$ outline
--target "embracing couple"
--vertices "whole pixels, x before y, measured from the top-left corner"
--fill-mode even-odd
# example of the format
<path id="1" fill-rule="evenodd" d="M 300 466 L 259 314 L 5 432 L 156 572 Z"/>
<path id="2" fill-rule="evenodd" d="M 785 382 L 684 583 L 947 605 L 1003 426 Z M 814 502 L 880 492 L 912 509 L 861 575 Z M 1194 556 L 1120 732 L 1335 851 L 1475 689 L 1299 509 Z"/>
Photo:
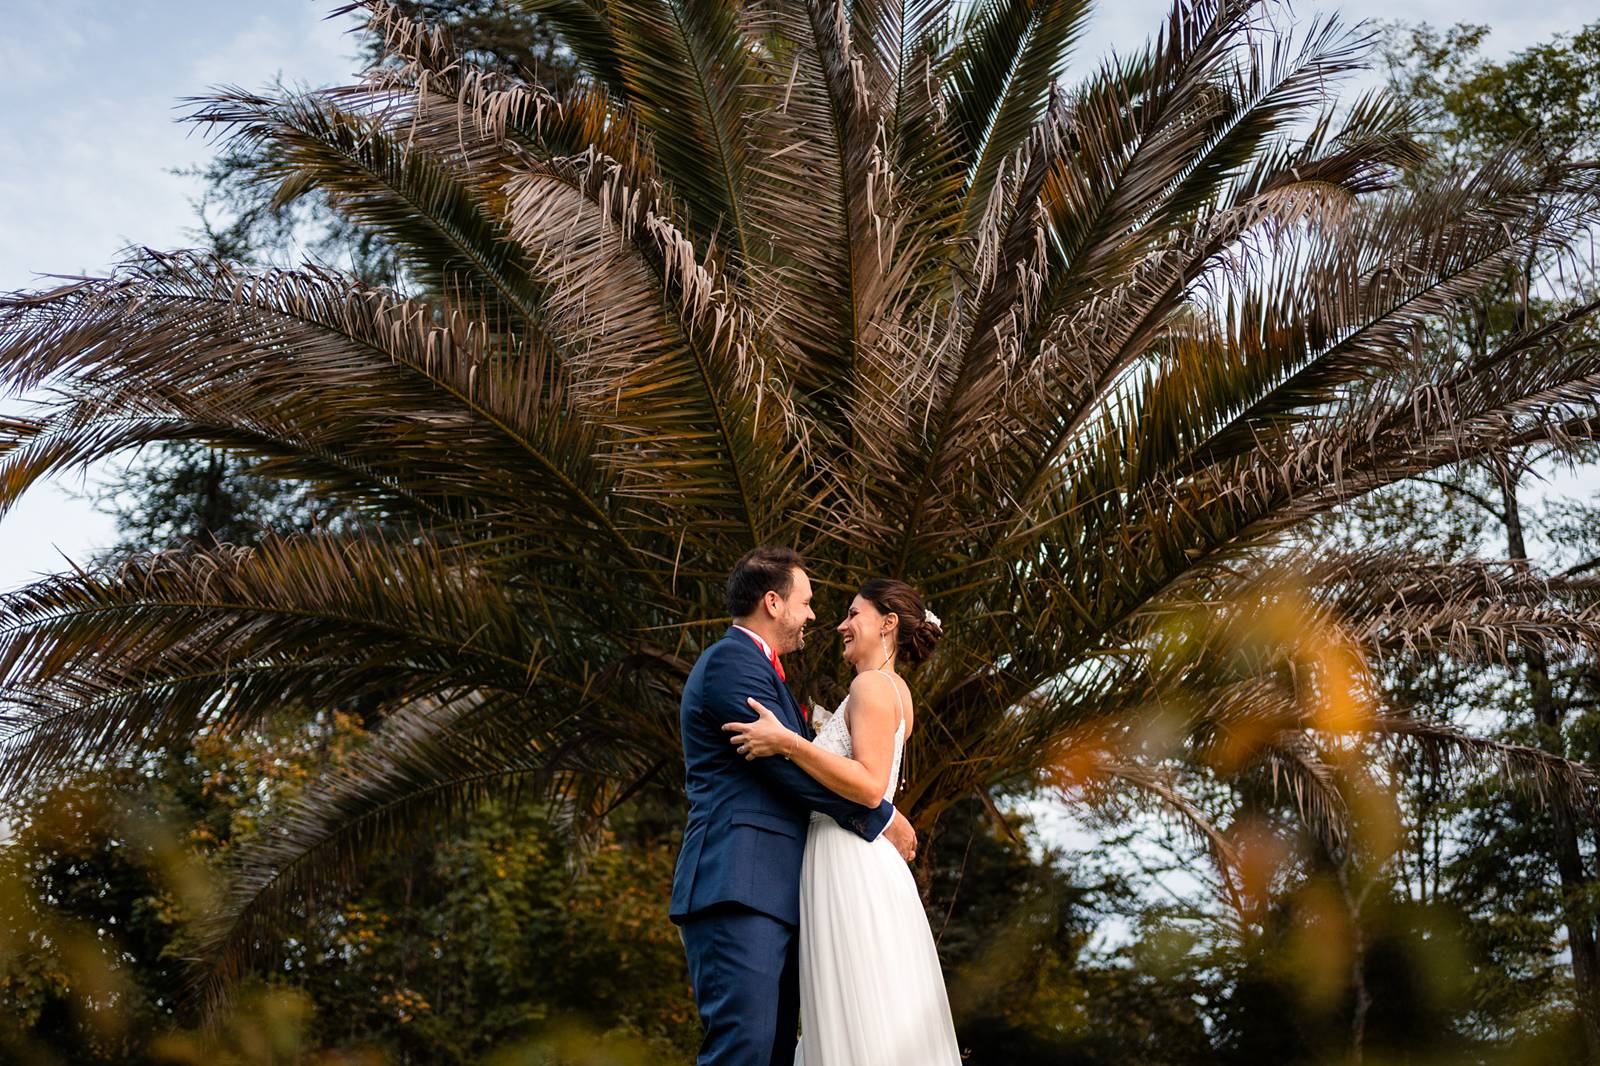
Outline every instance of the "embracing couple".
<path id="1" fill-rule="evenodd" d="M 797 553 L 767 546 L 742 557 L 728 580 L 729 631 L 700 656 L 685 685 L 680 712 L 690 810 L 672 888 L 671 919 L 680 926 L 704 1034 L 700 1066 L 957 1066 L 960 1058 L 937 953 L 908 862 L 915 854 L 916 834 L 891 803 L 906 739 L 916 724 L 911 694 L 896 669 L 925 658 L 940 637 L 941 625 L 906 583 L 877 578 L 862 585 L 838 626 L 844 658 L 856 671 L 847 697 L 815 731 L 785 683 L 780 656 L 803 648 L 806 624 L 814 620 L 811 585 Z"/>

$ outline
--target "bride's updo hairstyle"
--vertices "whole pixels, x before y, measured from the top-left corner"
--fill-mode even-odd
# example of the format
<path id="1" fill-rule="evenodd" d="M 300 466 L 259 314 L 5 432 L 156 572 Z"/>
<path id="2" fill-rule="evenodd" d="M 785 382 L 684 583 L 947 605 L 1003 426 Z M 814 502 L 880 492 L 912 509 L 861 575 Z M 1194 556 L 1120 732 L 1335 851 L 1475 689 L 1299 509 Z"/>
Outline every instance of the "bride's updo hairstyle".
<path id="1" fill-rule="evenodd" d="M 859 595 L 873 604 L 881 614 L 894 614 L 898 618 L 896 659 L 911 666 L 921 662 L 930 656 L 942 635 L 940 626 L 927 620 L 927 612 L 920 594 L 911 586 L 901 581 L 885 578 L 875 578 L 865 581 L 858 591 Z"/>

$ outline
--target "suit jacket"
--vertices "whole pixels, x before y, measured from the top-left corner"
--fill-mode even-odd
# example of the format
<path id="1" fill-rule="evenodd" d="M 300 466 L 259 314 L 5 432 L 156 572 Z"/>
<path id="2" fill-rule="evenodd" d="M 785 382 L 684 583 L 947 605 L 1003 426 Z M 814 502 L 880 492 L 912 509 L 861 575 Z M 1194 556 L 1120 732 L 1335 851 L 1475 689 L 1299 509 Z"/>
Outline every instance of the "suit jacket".
<path id="1" fill-rule="evenodd" d="M 866 840 L 877 838 L 895 811 L 887 800 L 872 808 L 849 801 L 828 790 L 780 755 L 748 760 L 738 754 L 722 724 L 734 721 L 753 721 L 758 716 L 745 704 L 748 696 L 761 701 L 788 727 L 810 739 L 810 728 L 788 688 L 778 678 L 769 660 L 747 635 L 731 627 L 724 637 L 701 654 L 685 685 L 680 710 L 689 812 L 672 888 L 670 917 L 678 922 L 714 904 L 734 902 L 792 925 L 798 925 L 798 886 L 810 811 L 820 811 Z"/>

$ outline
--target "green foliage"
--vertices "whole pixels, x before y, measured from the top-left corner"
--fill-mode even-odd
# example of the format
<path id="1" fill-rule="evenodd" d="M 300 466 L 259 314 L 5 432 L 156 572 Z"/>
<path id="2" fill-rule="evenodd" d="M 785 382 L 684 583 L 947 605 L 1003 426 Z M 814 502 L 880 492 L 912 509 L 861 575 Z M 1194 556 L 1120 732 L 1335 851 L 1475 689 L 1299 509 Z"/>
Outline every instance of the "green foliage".
<path id="1" fill-rule="evenodd" d="M 8 810 L 6 821 L 17 829 L 0 854 L 0 989 L 0 1049 L 10 1060 L 41 1063 L 122 1062 L 135 1058 L 140 1035 L 168 1020 L 183 983 L 182 954 L 175 949 L 180 933 L 177 903 L 163 874 L 170 848 L 151 820 L 171 813 L 171 797 L 142 797 L 137 774 L 121 774 L 53 790 L 34 804 Z"/>
<path id="2" fill-rule="evenodd" d="M 97 506 L 115 519 L 118 541 L 104 553 L 106 559 L 121 558 L 159 546 L 204 548 L 219 542 L 243 545 L 257 544 L 272 532 L 287 529 L 309 530 L 337 525 L 340 516 L 327 507 L 318 507 L 304 487 L 262 475 L 252 465 L 196 443 L 173 443 L 130 461 L 113 483 L 103 485 L 96 495 Z"/>
<path id="3" fill-rule="evenodd" d="M 230 1016 L 241 1031 L 292 1031 L 302 1048 L 343 1049 L 385 1062 L 470 1063 L 553 1027 L 613 1033 L 653 1047 L 652 1058 L 679 1056 L 699 1042 L 680 944 L 665 912 L 676 838 L 639 811 L 617 821 L 591 849 L 579 851 L 539 806 L 485 807 L 425 852 L 396 854 L 375 863 L 359 894 L 280 944 L 275 964 L 248 985 Z M 360 749 L 366 736 L 352 718 L 336 715 L 305 719 L 300 728 L 236 740 L 208 735 L 187 752 L 154 760 L 145 771 L 88 777 L 39 792 L 7 813 L 20 832 L 4 847 L 6 927 L 23 933 L 0 957 L 10 1055 L 30 1063 L 184 1061 L 191 1002 L 184 929 L 205 907 L 232 848 L 255 833 L 272 812 Z"/>
<path id="4" fill-rule="evenodd" d="M 1470 1026 L 1485 1034 L 1485 1045 L 1515 1049 L 1560 1048 L 1562 1055 L 1593 1062 L 1600 1053 L 1600 983 L 1594 946 L 1599 899 L 1590 834 L 1563 812 L 1497 789 L 1498 782 L 1413 761 L 1404 768 L 1416 837 L 1405 879 L 1410 895 L 1454 915 L 1475 964 L 1468 973 Z M 1459 25 L 1441 33 L 1427 26 L 1391 30 L 1386 50 L 1393 84 L 1431 113 L 1437 165 L 1471 166 L 1510 142 L 1536 144 L 1554 157 L 1581 158 L 1600 154 L 1600 127 L 1593 116 L 1600 97 L 1600 22 L 1493 62 L 1482 55 L 1488 27 Z M 1548 647 L 1532 641 L 1518 651 L 1511 671 L 1472 671 L 1432 657 L 1416 656 L 1394 663 L 1388 681 L 1398 697 L 1432 717 L 1487 722 L 1499 738 L 1587 761 L 1595 755 L 1594 648 Z M 1596 457 L 1583 441 L 1522 448 L 1495 464 L 1466 464 L 1435 480 L 1442 497 L 1412 492 L 1382 501 L 1392 518 L 1408 496 L 1452 503 L 1455 512 L 1436 514 L 1433 528 L 1457 529 L 1476 542 L 1505 542 L 1511 554 L 1571 575 L 1591 573 L 1597 556 L 1591 503 L 1553 499 L 1530 503 L 1533 480 L 1553 467 Z M 1473 358 L 1554 301 L 1595 297 L 1598 277 L 1592 258 L 1563 258 L 1560 270 L 1533 282 L 1530 260 L 1440 328 L 1441 344 Z"/>
<path id="5" fill-rule="evenodd" d="M 1518 52 L 1501 63 L 1483 57 L 1482 48 L 1492 29 L 1485 25 L 1457 24 L 1443 31 L 1427 25 L 1391 28 L 1386 48 L 1393 83 L 1405 96 L 1432 108 L 1437 123 L 1433 134 L 1447 150 L 1444 157 L 1461 163 L 1489 157 L 1507 143 L 1538 144 L 1553 155 L 1589 157 L 1600 143 L 1600 21 Z"/>
<path id="6" fill-rule="evenodd" d="M 520 3 L 498 0 L 402 0 L 396 6 L 408 16 L 448 30 L 462 55 L 475 65 L 513 76 L 528 76 L 545 84 L 560 86 L 578 74 L 569 48 L 561 41 L 551 26 Z M 380 35 L 366 34 L 361 38 L 367 59 L 379 62 L 387 58 Z"/>

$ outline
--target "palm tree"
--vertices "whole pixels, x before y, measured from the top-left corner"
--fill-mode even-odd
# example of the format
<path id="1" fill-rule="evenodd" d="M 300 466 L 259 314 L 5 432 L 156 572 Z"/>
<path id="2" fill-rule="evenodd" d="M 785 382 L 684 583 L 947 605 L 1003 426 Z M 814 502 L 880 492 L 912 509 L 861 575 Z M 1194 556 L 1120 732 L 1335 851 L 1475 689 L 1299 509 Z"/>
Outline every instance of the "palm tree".
<path id="1" fill-rule="evenodd" d="M 1502 275 L 1563 248 L 1600 210 L 1593 167 L 1543 164 L 1512 148 L 1474 172 L 1399 182 L 1420 157 L 1405 109 L 1373 93 L 1336 112 L 1326 86 L 1361 65 L 1366 40 L 1329 19 L 1290 35 L 1256 1 L 1177 0 L 1160 34 L 1138 53 L 1105 61 L 1069 92 L 1056 85 L 1089 12 L 1086 0 L 831 3 L 820 0 L 526 0 L 571 47 L 583 76 L 556 91 L 462 63 L 446 37 L 370 0 L 390 58 L 354 87 L 267 97 L 226 90 L 197 104 L 195 121 L 271 151 L 262 174 L 284 202 L 314 189 L 402 256 L 406 291 L 375 291 L 327 269 L 252 271 L 198 254 L 141 254 L 107 277 L 10 298 L 0 310 L 0 366 L 12 390 L 52 390 L 34 414 L 6 422 L 0 498 L 7 505 L 38 480 L 151 441 L 199 440 L 307 485 L 356 516 L 340 531 L 158 553 L 51 577 L 0 600 L 6 781 L 62 766 L 121 759 L 203 729 L 243 729 L 287 704 L 380 706 L 383 727 L 349 771 L 310 790 L 242 852 L 235 888 L 210 934 L 216 988 L 272 940 L 287 914 L 342 891 L 365 857 L 487 797 L 527 788 L 602 813 L 652 776 L 676 776 L 675 691 L 699 649 L 722 632 L 725 570 L 755 543 L 798 546 L 826 600 L 871 573 L 912 579 L 944 618 L 948 636 L 914 680 L 923 709 L 902 804 L 926 827 L 958 796 L 1064 778 L 1063 766 L 1141 790 L 1194 817 L 1225 860 L 1229 845 L 1183 797 L 1186 774 L 1287 776 L 1310 817 L 1338 822 L 1337 758 L 1358 732 L 1498 759 L 1556 799 L 1581 803 L 1593 781 L 1555 756 L 1491 744 L 1371 701 L 1361 658 L 1423 647 L 1494 659 L 1510 646 L 1600 643 L 1595 579 L 1543 577 L 1527 565 L 1326 548 L 1302 531 L 1346 500 L 1414 475 L 1536 442 L 1592 437 L 1600 423 L 1600 355 L 1584 327 L 1594 303 L 1533 318 L 1497 349 L 1469 359 L 1427 346 L 1424 327 Z M 814 648 L 801 672 L 826 677 L 831 657 Z"/>

